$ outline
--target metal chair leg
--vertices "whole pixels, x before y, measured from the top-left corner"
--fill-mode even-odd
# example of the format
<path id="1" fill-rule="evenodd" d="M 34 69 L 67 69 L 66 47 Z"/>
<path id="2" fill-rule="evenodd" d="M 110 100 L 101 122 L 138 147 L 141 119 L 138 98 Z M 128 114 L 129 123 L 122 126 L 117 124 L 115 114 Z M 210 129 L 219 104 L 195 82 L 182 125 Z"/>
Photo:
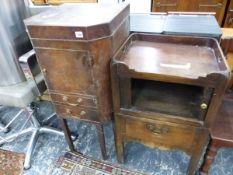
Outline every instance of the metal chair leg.
<path id="1" fill-rule="evenodd" d="M 7 143 L 8 143 L 15 140 L 15 139 L 19 137 L 27 134 L 33 131 L 34 131 L 35 128 L 28 128 L 21 131 L 22 132 L 12 134 L 4 138 L 1 138 L 0 143 L 0 145 Z"/>
<path id="2" fill-rule="evenodd" d="M 24 135 L 31 133 L 31 135 L 30 139 L 28 143 L 25 159 L 24 166 L 25 169 L 29 169 L 31 166 L 31 158 L 36 145 L 37 140 L 41 133 L 55 134 L 60 136 L 64 136 L 64 133 L 61 131 L 55 128 L 45 126 L 41 126 L 41 125 L 38 121 L 34 115 L 34 112 L 37 110 L 34 108 L 35 109 L 28 107 L 23 110 L 20 111 L 12 120 L 13 120 L 10 124 L 25 110 L 28 112 L 29 118 L 29 119 L 25 121 L 25 123 L 21 126 L 26 126 L 26 122 L 27 124 L 29 120 L 31 124 L 32 125 L 28 128 L 24 129 L 24 127 L 22 127 L 20 131 L 16 133 L 10 135 L 4 138 L 0 138 L 0 145 L 6 143 L 10 142 Z M 74 135 L 73 137 L 72 135 L 72 139 L 75 139 Z M 54 116 L 54 113 L 53 115 L 50 116 Z"/>
<path id="3" fill-rule="evenodd" d="M 32 133 L 30 140 L 28 144 L 26 154 L 25 156 L 24 169 L 29 169 L 31 166 L 31 159 L 34 149 L 36 145 L 37 140 L 39 136 L 39 130 L 37 129 L 35 129 Z"/>
<path id="4" fill-rule="evenodd" d="M 45 118 L 42 122 L 42 125 L 45 125 L 51 123 L 56 117 L 56 113 L 51 114 L 49 117 Z"/>
<path id="5" fill-rule="evenodd" d="M 2 125 L 4 124 L 0 123 L 0 131 L 2 131 L 6 133 L 9 131 L 9 128 L 12 123 L 17 119 L 22 112 L 24 112 L 25 109 L 21 109 L 13 118 L 14 119 L 11 119 L 9 123 L 6 125 Z"/>
<path id="6" fill-rule="evenodd" d="M 6 128 L 4 124 L 0 123 L 0 131 L 4 131 L 2 132 L 7 133 L 9 130 L 9 128 Z"/>

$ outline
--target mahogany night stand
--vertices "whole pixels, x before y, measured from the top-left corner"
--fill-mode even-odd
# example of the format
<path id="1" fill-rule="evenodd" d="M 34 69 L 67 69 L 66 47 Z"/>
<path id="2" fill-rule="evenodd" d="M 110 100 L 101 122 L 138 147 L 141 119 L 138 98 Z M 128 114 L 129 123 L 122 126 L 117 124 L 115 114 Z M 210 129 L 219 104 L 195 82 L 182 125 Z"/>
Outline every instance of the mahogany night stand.
<path id="1" fill-rule="evenodd" d="M 209 134 L 208 127 L 214 119 L 214 114 L 217 110 L 228 81 L 230 73 L 225 60 L 218 43 L 215 39 L 207 38 L 187 37 L 144 34 L 138 34 L 136 33 L 131 35 L 114 56 L 111 63 L 111 77 L 115 124 L 114 127 L 118 162 L 123 162 L 124 158 L 124 143 L 128 141 L 136 141 L 152 148 L 169 149 L 181 149 L 191 156 L 190 163 L 187 172 L 189 175 L 193 174 L 197 168 L 198 162 L 208 140 Z"/>

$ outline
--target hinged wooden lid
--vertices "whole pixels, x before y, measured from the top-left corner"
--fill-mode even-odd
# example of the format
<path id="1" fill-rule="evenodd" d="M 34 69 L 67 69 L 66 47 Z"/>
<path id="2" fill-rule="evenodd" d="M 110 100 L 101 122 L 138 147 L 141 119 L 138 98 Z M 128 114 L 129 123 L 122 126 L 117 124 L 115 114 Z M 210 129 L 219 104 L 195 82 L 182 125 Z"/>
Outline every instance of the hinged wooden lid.
<path id="1" fill-rule="evenodd" d="M 58 7 L 55 7 L 45 12 L 39 14 L 35 16 L 29 18 L 24 21 L 28 31 L 31 38 L 50 39 L 56 39 L 79 40 L 90 40 L 110 36 L 117 28 L 121 23 L 129 14 L 129 4 L 125 3 L 117 4 L 111 4 L 81 3 L 79 4 L 65 4 Z"/>

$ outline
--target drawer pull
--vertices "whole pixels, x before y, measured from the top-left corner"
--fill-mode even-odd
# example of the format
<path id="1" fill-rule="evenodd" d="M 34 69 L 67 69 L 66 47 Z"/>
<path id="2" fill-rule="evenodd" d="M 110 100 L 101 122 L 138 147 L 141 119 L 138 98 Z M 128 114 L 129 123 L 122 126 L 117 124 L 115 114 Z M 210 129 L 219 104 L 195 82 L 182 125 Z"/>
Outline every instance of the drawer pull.
<path id="1" fill-rule="evenodd" d="M 200 108 L 204 110 L 208 108 L 206 107 L 208 107 L 206 103 L 202 103 L 200 107 L 202 107 Z"/>
<path id="2" fill-rule="evenodd" d="M 67 96 L 63 96 L 62 98 L 64 102 L 66 102 L 68 105 L 73 106 L 77 106 L 82 102 L 82 98 L 78 98 L 77 101 L 77 103 L 72 103 L 68 102 L 68 97 Z"/>
<path id="3" fill-rule="evenodd" d="M 72 114 L 71 109 L 66 109 L 66 113 L 70 115 Z M 81 111 L 79 115 L 82 116 L 86 115 L 86 112 L 85 111 Z"/>
<path id="4" fill-rule="evenodd" d="M 147 123 L 145 126 L 146 128 L 147 129 L 156 134 L 164 134 L 168 133 L 169 129 L 165 127 L 160 127 L 162 128 L 157 127 L 156 125 Z"/>
<path id="5" fill-rule="evenodd" d="M 66 113 L 69 114 L 71 114 L 71 110 L 70 109 L 66 109 Z"/>
<path id="6" fill-rule="evenodd" d="M 44 75 L 47 73 L 47 70 L 44 68 L 43 67 L 42 72 Z"/>
<path id="7" fill-rule="evenodd" d="M 65 103 L 66 102 L 68 101 L 68 97 L 67 96 L 63 96 L 62 99 Z"/>
<path id="8" fill-rule="evenodd" d="M 80 104 L 82 102 L 82 98 L 78 98 L 77 100 L 77 104 Z"/>
<path id="9" fill-rule="evenodd" d="M 221 3 L 218 3 L 214 4 L 199 4 L 199 8 L 203 7 L 207 7 L 208 9 L 208 7 L 213 8 L 219 8 L 223 7 L 223 4 Z"/>
<path id="10" fill-rule="evenodd" d="M 160 8 L 161 7 L 176 7 L 177 4 L 175 3 L 165 3 L 157 2 L 156 5 L 156 7 Z"/>
<path id="11" fill-rule="evenodd" d="M 74 106 L 74 107 L 79 105 L 80 104 L 71 103 L 67 102 L 68 105 L 73 106 Z"/>
<path id="12" fill-rule="evenodd" d="M 85 111 L 81 111 L 80 114 L 80 116 L 83 116 L 87 113 Z"/>

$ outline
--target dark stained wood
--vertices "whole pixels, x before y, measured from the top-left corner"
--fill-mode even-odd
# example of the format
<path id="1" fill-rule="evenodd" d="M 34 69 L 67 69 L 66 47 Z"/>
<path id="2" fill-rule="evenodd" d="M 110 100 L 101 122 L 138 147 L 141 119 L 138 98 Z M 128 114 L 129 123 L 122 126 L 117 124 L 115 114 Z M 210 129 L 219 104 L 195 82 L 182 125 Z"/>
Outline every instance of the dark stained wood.
<path id="1" fill-rule="evenodd" d="M 183 85 L 179 84 L 162 82 L 152 81 L 148 81 L 136 79 L 132 79 L 132 103 L 131 103 L 133 107 L 142 111 L 148 111 L 167 114 L 172 115 L 181 116 L 189 118 L 193 118 L 195 119 L 198 115 L 201 118 L 203 118 L 200 113 L 199 104 L 204 103 L 203 98 L 203 88 L 196 86 Z M 208 104 L 210 103 L 205 103 Z"/>
<path id="2" fill-rule="evenodd" d="M 219 45 L 216 40 L 209 38 L 196 38 L 160 35 L 138 34 L 132 34 L 116 54 L 113 61 L 117 63 L 117 72 L 120 77 L 124 77 L 147 80 L 155 80 L 159 82 L 176 83 L 177 85 L 182 84 L 191 85 L 194 87 L 203 87 L 202 99 L 203 101 L 196 104 L 200 111 L 201 109 L 201 104 L 206 103 L 205 111 L 201 110 L 200 114 L 206 114 L 206 116 L 199 116 L 199 114 L 194 117 L 198 118 L 199 117 L 205 120 L 205 125 L 208 126 L 214 118 L 213 115 L 218 108 L 220 100 L 226 88 L 226 85 L 229 79 L 230 73 L 224 57 Z M 210 98 L 211 96 L 211 101 L 203 97 L 207 93 Z M 173 100 L 175 105 L 176 101 L 177 100 Z M 206 92 L 205 88 L 209 88 Z M 187 102 L 188 103 L 193 104 L 193 102 Z"/>
<path id="3" fill-rule="evenodd" d="M 231 71 L 231 79 L 228 84 L 228 89 L 232 89 L 233 87 L 233 75 L 232 77 L 233 69 L 233 29 L 231 28 L 222 28 L 223 35 L 222 35 L 220 44 L 221 44 L 222 49 L 226 57 L 227 61 L 228 64 Z"/>
<path id="4" fill-rule="evenodd" d="M 205 0 L 207 1 L 199 0 L 195 0 L 196 2 L 195 4 L 194 11 L 203 12 L 212 12 L 216 13 L 215 16 L 220 26 L 221 25 L 222 25 L 223 18 L 225 13 L 226 7 L 228 0 Z M 188 3 L 191 5 L 189 6 L 193 6 L 193 4 L 192 3 Z"/>
<path id="5" fill-rule="evenodd" d="M 87 107 L 95 109 L 97 109 L 97 101 L 96 96 L 92 96 L 92 95 L 85 96 L 81 94 L 79 95 L 75 94 L 67 95 L 69 94 L 53 93 L 51 91 L 50 95 L 52 99 L 53 102 L 67 105 L 74 106 Z"/>
<path id="6" fill-rule="evenodd" d="M 65 118 L 72 118 L 85 121 L 96 123 L 100 123 L 99 118 L 99 111 L 98 111 L 94 109 L 82 107 L 77 106 L 73 106 L 69 104 L 63 105 L 56 103 L 54 103 L 56 111 L 59 114 Z"/>
<path id="7" fill-rule="evenodd" d="M 136 141 L 152 148 L 169 149 L 181 149 L 191 156 L 190 164 L 186 173 L 190 175 L 195 173 L 198 163 L 209 137 L 209 132 L 208 128 L 214 119 L 214 115 L 219 106 L 223 94 L 226 88 L 230 73 L 223 55 L 217 41 L 209 38 L 168 36 L 163 35 L 139 34 L 136 33 L 129 36 L 128 40 L 124 43 L 114 56 L 111 62 L 111 73 L 112 93 L 115 124 L 114 124 L 116 144 L 117 156 L 119 162 L 124 162 L 124 143 L 128 141 Z"/>
<path id="8" fill-rule="evenodd" d="M 125 120 L 122 118 L 120 116 L 119 118 L 117 113 L 114 114 L 115 118 L 113 119 L 115 119 L 114 128 L 115 141 L 117 157 L 118 162 L 123 163 L 124 163 L 124 134 L 122 133 L 125 133 L 125 129 L 126 125 L 125 124 Z"/>
<path id="9" fill-rule="evenodd" d="M 96 124 L 97 134 L 99 138 L 100 146 L 101 151 L 103 155 L 103 159 L 105 160 L 108 159 L 107 152 L 106 153 L 106 148 L 105 144 L 106 146 L 105 142 L 104 133 L 103 125 L 100 124 Z"/>
<path id="10" fill-rule="evenodd" d="M 42 13 L 25 20 L 26 27 L 36 53 L 40 67 L 44 74 L 47 86 L 57 113 L 64 118 L 71 118 L 84 121 L 91 122 L 97 125 L 98 134 L 103 158 L 107 158 L 105 147 L 104 134 L 102 131 L 102 124 L 112 119 L 112 98 L 110 84 L 110 70 L 109 66 L 111 57 L 127 38 L 129 34 L 129 4 L 112 5 L 90 4 L 66 4 Z"/>
<path id="11" fill-rule="evenodd" d="M 208 13 L 212 12 L 215 13 L 215 16 L 219 24 L 220 25 L 221 25 L 223 20 L 227 4 L 228 0 L 204 0 L 206 1 L 200 0 L 188 0 L 190 1 L 182 0 L 153 0 L 152 3 L 152 12 L 190 12 L 190 14 L 193 13 L 193 14 L 198 12 L 201 14 L 202 12 L 206 12 Z"/>
<path id="12" fill-rule="evenodd" d="M 52 39 L 75 40 L 90 40 L 108 37 L 113 34 L 116 30 L 129 14 L 129 5 L 124 3 L 116 5 L 114 4 L 103 5 L 97 4 L 66 4 L 56 7 L 25 20 L 24 22 L 29 32 L 30 38 L 47 39 Z M 75 32 L 79 32 L 80 35 L 77 36 Z M 92 14 L 99 14 L 97 15 L 90 15 Z"/>
<path id="13" fill-rule="evenodd" d="M 229 28 L 222 28 L 222 32 L 223 34 L 221 38 L 221 43 L 220 41 L 221 47 L 222 49 L 224 54 L 227 56 L 228 53 L 232 53 L 233 51 L 233 29 Z"/>
<path id="14" fill-rule="evenodd" d="M 130 48 L 125 56 L 124 62 L 128 65 L 129 69 L 133 70 L 136 72 L 142 72 L 156 74 L 160 74 L 174 76 L 180 76 L 190 78 L 197 78 L 200 76 L 204 76 L 214 71 L 220 70 L 217 62 L 212 60 L 215 56 L 213 50 L 207 47 L 198 46 L 194 45 L 190 45 L 178 44 L 180 45 L 170 44 L 169 41 L 166 43 L 154 43 L 146 41 L 134 41 L 130 46 Z M 144 59 L 140 59 L 141 55 L 141 52 L 148 54 L 142 55 Z"/>
<path id="15" fill-rule="evenodd" d="M 208 141 L 209 136 L 209 132 L 207 128 L 201 127 L 195 127 L 187 125 L 179 124 L 168 122 L 163 122 L 141 118 L 125 115 L 117 114 L 116 112 L 115 117 L 115 127 L 114 129 L 117 154 L 117 158 L 119 162 L 124 163 L 124 143 L 131 141 L 135 141 L 143 144 L 151 148 L 158 148 L 163 150 L 174 149 L 182 149 L 188 154 L 192 156 L 190 162 L 187 172 L 187 174 L 192 174 L 196 171 L 197 165 L 202 153 L 204 148 Z"/>
<path id="16" fill-rule="evenodd" d="M 75 149 L 71 138 L 71 134 L 66 120 L 67 119 L 59 118 L 60 123 L 62 127 L 63 131 L 65 135 L 65 138 L 68 144 L 70 151 L 75 152 Z"/>
<path id="17" fill-rule="evenodd" d="M 232 37 L 224 38 L 221 39 L 221 46 L 225 55 L 227 55 L 227 53 L 232 52 L 233 52 L 233 35 Z"/>
<path id="18" fill-rule="evenodd" d="M 65 50 L 51 49 L 42 49 L 34 47 L 38 58 L 38 62 L 40 63 L 42 71 L 43 71 L 45 76 L 47 85 L 50 91 L 68 93 L 78 93 L 86 95 L 95 95 L 95 88 L 93 80 L 93 72 L 91 68 L 90 62 L 91 58 L 88 54 L 88 52 L 82 51 Z M 81 74 L 83 76 L 77 76 Z"/>
<path id="19" fill-rule="evenodd" d="M 220 147 L 233 147 L 233 99 L 228 96 L 223 99 L 223 100 L 215 121 L 214 122 L 211 126 L 210 128 L 211 140 L 208 146 L 207 151 L 204 158 L 204 162 L 202 166 L 202 171 L 206 173 L 207 173 L 212 163 L 217 152 Z"/>
<path id="20" fill-rule="evenodd" d="M 187 174 L 194 174 L 195 171 L 197 171 L 198 163 L 199 162 L 202 155 L 205 147 L 207 144 L 209 140 L 209 132 L 208 128 L 203 127 L 201 128 L 196 128 L 196 136 L 192 146 L 192 149 L 190 154 L 192 155 L 189 165 Z"/>

